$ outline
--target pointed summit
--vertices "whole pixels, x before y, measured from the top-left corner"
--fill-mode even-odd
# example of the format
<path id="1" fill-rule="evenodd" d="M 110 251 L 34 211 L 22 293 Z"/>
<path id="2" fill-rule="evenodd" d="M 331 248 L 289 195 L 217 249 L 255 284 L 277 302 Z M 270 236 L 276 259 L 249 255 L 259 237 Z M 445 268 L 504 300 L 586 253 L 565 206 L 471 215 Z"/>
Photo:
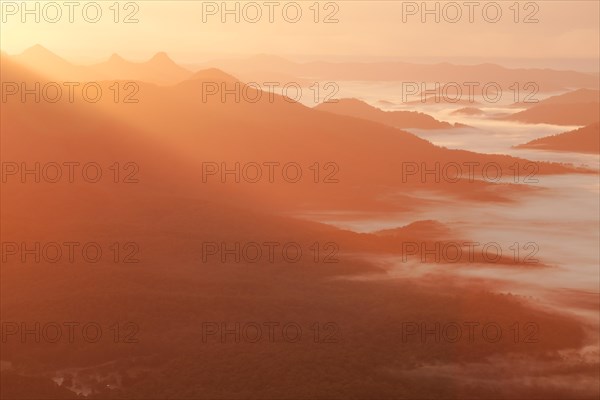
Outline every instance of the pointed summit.
<path id="1" fill-rule="evenodd" d="M 92 68 L 98 75 L 107 79 L 134 80 L 162 85 L 165 84 L 174 84 L 183 81 L 192 75 L 191 71 L 182 68 L 169 58 L 167 54 L 163 52 L 159 52 L 150 59 L 146 61 L 131 61 L 126 59 L 115 53 L 106 61 L 92 66 Z"/>
<path id="2" fill-rule="evenodd" d="M 18 62 L 24 65 L 35 69 L 43 67 L 54 72 L 58 72 L 65 71 L 74 67 L 69 62 L 41 45 L 37 44 L 21 52 L 23 53 L 14 56 L 14 59 Z"/>
<path id="3" fill-rule="evenodd" d="M 36 44 L 18 55 L 12 56 L 13 60 L 31 71 L 53 80 L 72 81 L 87 80 L 91 80 L 92 76 L 86 71 L 85 67 L 78 66 L 73 64 L 44 47 L 42 45 Z"/>
<path id="4" fill-rule="evenodd" d="M 121 56 L 116 53 L 113 53 L 110 57 L 108 61 L 111 62 L 125 62 L 125 61 Z"/>
<path id="5" fill-rule="evenodd" d="M 37 59 L 56 60 L 65 61 L 65 60 L 51 51 L 39 44 L 37 44 L 22 52 L 22 53 L 18 55 L 19 58 L 30 59 Z"/>
<path id="6" fill-rule="evenodd" d="M 156 64 L 163 64 L 167 63 L 172 64 L 176 64 L 167 54 L 166 52 L 157 52 L 149 61 L 149 63 Z"/>
<path id="7" fill-rule="evenodd" d="M 25 53 L 32 54 L 51 53 L 50 51 L 41 45 L 40 44 L 36 44 L 26 49 L 22 54 L 27 54 Z"/>

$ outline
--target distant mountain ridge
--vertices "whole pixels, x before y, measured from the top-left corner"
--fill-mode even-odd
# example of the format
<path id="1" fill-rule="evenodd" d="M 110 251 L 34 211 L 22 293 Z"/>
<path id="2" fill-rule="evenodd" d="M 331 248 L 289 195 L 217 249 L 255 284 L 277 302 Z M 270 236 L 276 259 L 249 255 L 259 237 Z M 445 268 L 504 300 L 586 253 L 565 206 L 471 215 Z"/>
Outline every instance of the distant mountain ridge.
<path id="1" fill-rule="evenodd" d="M 73 80 L 77 81 L 94 80 L 137 80 L 162 85 L 171 85 L 182 81 L 192 76 L 193 72 L 186 69 L 177 64 L 164 52 L 159 52 L 145 62 L 135 62 L 127 60 L 117 54 L 112 54 L 106 61 L 90 65 L 75 65 L 64 59 L 40 45 L 36 45 L 17 55 L 8 56 L 21 65 L 44 76 L 48 76 L 63 81 Z"/>
<path id="2" fill-rule="evenodd" d="M 390 81 L 403 82 L 480 82 L 482 85 L 492 81 L 507 89 L 515 83 L 535 82 L 540 91 L 564 90 L 571 87 L 595 89 L 600 83 L 599 75 L 573 71 L 562 71 L 547 69 L 512 69 L 493 64 L 465 65 L 457 65 L 448 63 L 428 64 L 418 64 L 403 62 L 324 62 L 320 61 L 303 63 L 288 60 L 282 57 L 262 54 L 244 59 L 233 59 L 217 60 L 197 65 L 198 69 L 218 68 L 247 80 L 255 78 L 259 80 L 271 79 L 297 82 L 304 86 L 309 85 L 311 81 L 338 80 Z M 178 83 L 192 76 L 194 72 L 177 64 L 165 52 L 159 52 L 145 62 L 131 62 L 115 53 L 105 61 L 90 65 L 75 65 L 64 59 L 38 44 L 17 55 L 10 56 L 27 68 L 39 71 L 60 80 L 69 80 L 136 79 L 162 85 L 170 85 Z"/>
<path id="3" fill-rule="evenodd" d="M 489 63 L 474 65 L 458 65 L 449 63 L 421 64 L 395 61 L 389 62 L 295 62 L 276 56 L 261 55 L 239 59 L 229 59 L 213 60 L 204 64 L 220 68 L 235 74 L 241 75 L 250 71 L 256 73 L 267 71 L 290 75 L 299 78 L 310 77 L 317 80 L 347 80 L 413 82 L 479 82 L 482 86 L 488 83 L 496 83 L 506 90 L 518 82 L 522 87 L 529 82 L 535 83 L 540 91 L 552 91 L 565 90 L 572 87 L 597 88 L 600 82 L 598 75 L 583 72 L 534 68 L 509 68 Z"/>
<path id="4" fill-rule="evenodd" d="M 402 129 L 414 128 L 419 129 L 448 129 L 460 126 L 437 120 L 431 116 L 420 112 L 412 111 L 385 111 L 354 98 L 346 98 L 320 104 L 315 107 L 315 109 L 336 114 L 366 119 Z"/>
<path id="5" fill-rule="evenodd" d="M 516 146 L 514 148 L 562 151 L 566 151 L 596 154 L 600 154 L 600 125 L 597 121 L 596 123 L 580 128 L 576 130 L 562 133 L 555 135 L 538 138 L 527 143 Z"/>
<path id="6" fill-rule="evenodd" d="M 512 114 L 503 118 L 503 119 L 529 123 L 543 123 L 561 125 L 588 125 L 596 122 L 600 120 L 600 92 L 596 90 L 581 89 L 555 96 L 550 97 L 537 103 L 526 110 Z"/>

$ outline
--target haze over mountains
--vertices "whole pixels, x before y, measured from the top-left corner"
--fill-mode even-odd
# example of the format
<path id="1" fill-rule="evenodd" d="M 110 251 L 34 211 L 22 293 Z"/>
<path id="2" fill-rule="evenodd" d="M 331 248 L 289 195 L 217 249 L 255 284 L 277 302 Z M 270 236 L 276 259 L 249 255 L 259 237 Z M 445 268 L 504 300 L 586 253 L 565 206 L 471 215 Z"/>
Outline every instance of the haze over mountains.
<path id="1" fill-rule="evenodd" d="M 426 129 L 449 129 L 460 126 L 454 125 L 447 122 L 439 121 L 432 117 L 423 113 L 412 111 L 384 111 L 370 105 L 358 99 L 338 99 L 320 104 L 315 107 L 316 110 L 324 111 L 342 115 L 357 117 L 378 122 L 401 129 L 413 128 Z"/>
<path id="2" fill-rule="evenodd" d="M 141 62 L 137 63 L 125 60 L 117 54 L 113 54 L 108 61 L 91 66 L 91 68 L 106 79 L 132 79 L 151 83 L 164 84 L 173 84 L 189 78 L 192 74 L 192 72 L 178 65 L 164 52 L 159 52 L 146 62 Z"/>
<path id="3" fill-rule="evenodd" d="M 20 56 L 0 56 L 2 83 L 25 83 L 29 89 L 37 82 L 95 80 L 107 96 L 92 104 L 77 90 L 71 103 L 66 95 L 57 102 L 23 100 L 17 93 L 2 101 L 1 160 L 29 166 L 35 163 L 94 162 L 102 166 L 105 179 L 99 181 L 22 182 L 22 174 L 9 175 L 1 190 L 3 242 L 99 242 L 106 248 L 115 242 L 137 244 L 140 263 L 117 263 L 109 256 L 96 263 L 56 263 L 12 256 L 0 269 L 0 309 L 3 321 L 94 321 L 106 328 L 131 320 L 139 326 L 138 343 L 116 343 L 108 332 L 98 343 L 39 343 L 10 340 L 2 344 L 2 358 L 14 366 L 1 374 L 3 398 L 60 397 L 67 391 L 90 389 L 89 399 L 339 398 L 552 398 L 593 398 L 598 394 L 594 379 L 599 362 L 583 358 L 577 350 L 594 343 L 592 323 L 496 286 L 493 280 L 475 276 L 463 279 L 455 271 L 472 273 L 489 268 L 502 270 L 505 276 L 555 273 L 555 261 L 542 251 L 539 264 L 527 263 L 508 252 L 494 261 L 465 253 L 453 262 L 442 245 L 482 240 L 466 234 L 460 215 L 448 221 L 420 220 L 423 212 L 440 210 L 447 200 L 477 209 L 515 207 L 528 197 L 541 201 L 553 191 L 524 181 L 483 179 L 485 165 L 492 165 L 505 176 L 524 176 L 532 163 L 524 158 L 443 148 L 397 127 L 418 124 L 443 130 L 451 127 L 446 123 L 417 112 L 385 112 L 355 99 L 310 108 L 277 94 L 270 96 L 240 81 L 233 70 L 212 67 L 193 72 L 181 68 L 162 53 L 143 63 L 130 63 L 116 55 L 96 66 L 75 66 L 37 46 Z M 285 342 L 202 341 L 204 323 L 213 321 L 299 323 L 305 335 L 298 343 Z M 477 321 L 499 324 L 507 333 L 500 342 L 419 343 L 418 334 L 408 342 L 401 341 L 405 322 L 433 325 L 443 323 Z M 278 251 L 274 263 L 262 258 L 255 263 L 220 254 L 203 263 L 203 243 L 266 243 L 300 243 L 305 257 L 299 262 L 288 262 Z M 343 215 L 384 215 L 397 222 L 393 228 L 361 233 L 302 218 L 306 212 L 333 212 Z M 404 242 L 422 243 L 443 262 L 422 261 L 419 252 L 404 269 L 425 274 L 421 278 L 396 273 L 397 259 L 408 255 Z M 536 177 L 597 176 L 597 171 L 558 163 L 538 162 Z M 514 341 L 509 327 L 534 320 L 540 333 L 535 342 Z M 135 103 L 114 102 L 111 90 L 116 81 L 136 84 Z M 242 167 L 230 174 L 235 165 L 258 165 L 278 163 L 273 183 L 265 167 L 259 182 L 253 182 Z M 471 175 L 422 174 L 438 165 L 459 165 L 474 164 Z M 314 324 L 333 322 L 337 328 L 330 343 L 313 339 Z M 294 183 L 282 178 L 280 166 L 293 162 L 301 167 L 301 179 Z M 335 262 L 325 263 L 322 251 L 314 261 L 314 244 L 335 244 Z M 206 92 L 207 84 L 244 90 L 245 98 Z M 129 161 L 137 166 L 134 183 L 124 183 Z M 219 172 L 204 180 L 205 164 L 217 165 Z M 298 64 L 278 60 L 293 73 Z M 331 66 L 318 64 L 325 77 Z M 68 376 L 60 387 L 51 380 Z M 565 80 L 584 78 L 565 74 Z"/>
<path id="4" fill-rule="evenodd" d="M 454 111 L 453 110 L 452 115 L 480 115 L 484 114 L 484 111 L 475 107 L 466 107 Z"/>
<path id="5" fill-rule="evenodd" d="M 525 148 L 543 150 L 565 151 L 587 153 L 596 154 L 600 154 L 600 131 L 599 122 L 592 124 L 576 130 L 536 139 L 527 143 L 516 146 L 516 148 Z"/>
<path id="6" fill-rule="evenodd" d="M 261 55 L 248 58 L 235 60 L 214 60 L 207 64 L 237 74 L 265 72 L 281 73 L 297 77 L 308 77 L 319 80 L 382 81 L 426 82 L 457 82 L 461 85 L 465 82 L 478 82 L 482 84 L 490 82 L 496 82 L 504 88 L 508 88 L 516 82 L 523 84 L 530 82 L 536 83 L 541 91 L 563 90 L 570 87 L 587 88 L 597 88 L 600 81 L 598 75 L 571 71 L 557 71 L 549 69 L 537 69 L 507 68 L 493 64 L 465 65 L 455 65 L 447 63 L 431 64 L 417 64 L 401 62 L 378 62 L 370 63 L 348 62 L 309 62 L 303 63 L 293 62 L 277 56 Z"/>
<path id="7" fill-rule="evenodd" d="M 246 59 L 236 60 L 216 60 L 197 66 L 198 69 L 219 68 L 227 72 L 250 80 L 291 81 L 305 84 L 313 80 L 328 80 L 332 81 L 345 80 L 420 82 L 457 82 L 461 85 L 466 82 L 497 83 L 505 90 L 516 83 L 523 85 L 532 82 L 536 84 L 541 91 L 555 91 L 573 87 L 594 89 L 598 87 L 600 80 L 597 75 L 572 71 L 558 71 L 547 69 L 511 69 L 492 64 L 468 65 L 454 65 L 446 63 L 434 64 L 416 64 L 397 62 L 359 63 L 342 63 L 320 62 L 301 63 L 293 62 L 277 56 L 261 55 Z M 15 56 L 18 62 L 33 69 L 42 68 L 58 80 L 77 79 L 101 80 L 106 79 L 134 79 L 159 84 L 173 84 L 183 80 L 190 76 L 192 72 L 178 65 L 170 59 L 166 53 L 160 52 L 146 62 L 134 62 L 125 60 L 115 53 L 105 62 L 87 66 L 74 66 L 38 44 Z"/>
<path id="8" fill-rule="evenodd" d="M 597 89 L 578 89 L 576 90 L 569 91 L 563 94 L 551 96 L 536 103 L 519 103 L 514 105 L 519 106 L 527 105 L 529 106 L 542 105 L 574 104 L 582 103 L 600 102 L 600 91 Z"/>
<path id="9" fill-rule="evenodd" d="M 190 77 L 194 73 L 176 64 L 165 52 L 156 53 L 150 60 L 143 62 L 136 62 L 128 61 L 116 54 L 111 55 L 107 61 L 87 66 L 81 65 L 75 65 L 67 61 L 40 45 L 36 45 L 17 55 L 13 56 L 15 61 L 26 67 L 58 80 L 66 81 L 71 80 L 79 81 L 84 80 L 136 80 L 163 85 L 174 84 Z"/>
<path id="10" fill-rule="evenodd" d="M 523 111 L 507 116 L 506 119 L 529 123 L 543 123 L 561 125 L 588 125 L 600 121 L 600 91 L 596 90 L 580 89 L 559 95 L 553 96 L 533 104 L 529 104 L 529 108 Z"/>
<path id="11" fill-rule="evenodd" d="M 362 207 L 374 201 L 383 206 L 378 199 L 387 186 L 392 194 L 396 185 L 441 189 L 464 196 L 502 199 L 505 195 L 485 188 L 491 184 L 482 181 L 470 182 L 463 176 L 464 184 L 470 187 L 470 191 L 461 191 L 461 183 L 421 182 L 420 174 L 408 175 L 403 183 L 402 164 L 408 162 L 421 163 L 479 161 L 474 171 L 478 174 L 485 163 L 493 161 L 507 168 L 515 162 L 515 158 L 498 155 L 484 155 L 456 150 L 442 149 L 409 133 L 386 127 L 361 119 L 316 111 L 297 103 L 292 103 L 275 94 L 272 101 L 264 95 L 259 102 L 236 101 L 231 97 L 224 103 L 220 95 L 210 96 L 204 102 L 201 95 L 206 82 L 230 81 L 230 75 L 214 70 L 199 71 L 190 79 L 170 87 L 159 88 L 139 82 L 139 102 L 134 104 L 118 104 L 108 101 L 101 104 L 104 111 L 156 138 L 164 137 L 164 132 L 170 132 L 169 146 L 177 148 L 190 158 L 217 160 L 264 161 L 291 160 L 309 165 L 315 162 L 335 162 L 340 168 L 340 184 L 325 186 L 302 184 L 290 186 L 284 191 L 278 190 L 276 185 L 244 185 L 238 190 L 247 191 L 246 195 L 253 197 L 262 190 L 269 195 L 260 200 L 280 206 L 306 203 L 318 208 L 335 205 L 344 208 Z M 380 155 L 365 166 L 354 163 L 357 149 Z M 540 173 L 567 173 L 571 168 L 548 163 L 541 166 Z M 10 73 L 21 74 L 19 70 L 4 64 L 3 79 L 18 81 L 18 77 L 12 78 Z M 13 116 L 20 115 L 19 101 L 12 98 L 5 106 L 9 110 L 16 106 Z M 371 189 L 356 192 L 355 184 L 365 185 Z M 251 98 L 256 96 L 254 88 L 247 88 Z M 92 105 L 83 103 L 76 108 L 89 109 Z M 13 153 L 20 147 L 15 143 L 11 145 Z M 184 108 L 180 105 L 181 99 L 186 99 Z M 106 83 L 105 91 L 110 93 L 108 86 L 112 83 Z M 337 148 L 332 155 L 329 148 Z M 67 101 L 65 97 L 57 106 Z"/>

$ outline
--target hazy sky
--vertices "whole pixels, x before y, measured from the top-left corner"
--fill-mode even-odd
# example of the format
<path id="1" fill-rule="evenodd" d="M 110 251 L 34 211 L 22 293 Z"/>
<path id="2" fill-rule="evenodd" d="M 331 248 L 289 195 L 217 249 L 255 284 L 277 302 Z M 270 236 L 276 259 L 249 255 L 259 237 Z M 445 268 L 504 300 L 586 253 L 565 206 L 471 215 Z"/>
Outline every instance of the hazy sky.
<path id="1" fill-rule="evenodd" d="M 235 23 L 236 14 L 225 15 L 226 21 L 222 22 L 223 2 L 189 1 L 121 1 L 115 6 L 115 1 L 75 1 L 73 6 L 67 5 L 68 1 L 27 1 L 27 8 L 35 11 L 24 15 L 21 1 L 2 1 L 1 49 L 11 54 L 18 53 L 35 44 L 40 44 L 73 61 L 89 61 L 103 59 L 116 52 L 129 59 L 145 59 L 159 51 L 166 51 L 175 60 L 185 63 L 200 61 L 219 55 L 264 53 L 286 55 L 313 55 L 410 58 L 425 57 L 445 58 L 451 62 L 461 57 L 496 58 L 599 58 L 599 1 L 488 1 L 426 2 L 426 8 L 440 11 L 423 15 L 422 2 L 390 1 L 322 1 L 315 7 L 315 0 L 290 2 L 286 1 L 226 2 L 230 10 L 238 6 L 240 21 Z M 139 22 L 124 23 L 127 16 Z M 103 14 L 96 18 L 98 8 Z M 296 18 L 298 9 L 303 14 Z M 37 12 L 40 22 L 35 21 Z M 73 22 L 68 22 L 71 13 Z"/>

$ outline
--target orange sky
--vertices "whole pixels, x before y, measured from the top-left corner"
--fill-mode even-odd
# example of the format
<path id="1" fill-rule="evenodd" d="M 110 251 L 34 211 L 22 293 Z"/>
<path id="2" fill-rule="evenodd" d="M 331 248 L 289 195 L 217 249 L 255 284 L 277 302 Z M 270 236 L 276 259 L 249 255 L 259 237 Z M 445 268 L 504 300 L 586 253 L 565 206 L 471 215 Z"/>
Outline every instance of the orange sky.
<path id="1" fill-rule="evenodd" d="M 115 52 L 132 59 L 146 59 L 158 51 L 167 51 L 175 61 L 190 63 L 221 55 L 266 53 L 291 56 L 296 55 L 415 57 L 442 57 L 451 62 L 459 57 L 502 58 L 599 58 L 599 1 L 555 1 L 519 2 L 519 23 L 515 23 L 514 1 L 478 2 L 473 11 L 474 23 L 469 23 L 469 10 L 464 1 L 439 3 L 441 23 L 434 22 L 435 15 L 429 15 L 427 24 L 421 22 L 421 2 L 383 1 L 354 1 L 320 2 L 318 23 L 314 23 L 315 13 L 314 1 L 277 2 L 273 9 L 273 23 L 269 22 L 269 8 L 266 1 L 257 1 L 263 17 L 255 23 L 249 22 L 256 14 L 256 8 L 243 2 L 228 1 L 228 7 L 233 8 L 239 3 L 241 20 L 237 24 L 231 14 L 225 24 L 221 22 L 221 2 L 187 1 L 120 1 L 119 23 L 115 23 L 114 0 L 99 1 L 87 6 L 87 16 L 94 20 L 97 3 L 103 13 L 97 23 L 86 22 L 83 17 L 83 6 L 93 2 L 81 1 L 73 10 L 73 23 L 69 23 L 69 7 L 62 1 L 27 2 L 31 11 L 38 2 L 40 22 L 35 22 L 35 13 L 23 16 L 21 2 L 2 0 L 1 49 L 11 54 L 18 53 L 35 44 L 40 44 L 74 61 L 86 62 L 103 59 Z M 500 5 L 502 15 L 498 23 L 485 22 L 483 8 L 487 7 L 486 17 L 493 19 L 496 14 L 495 4 Z M 298 5 L 303 14 L 296 23 L 286 22 L 282 8 L 287 7 L 287 19 L 294 19 Z M 462 17 L 455 23 L 449 22 L 456 17 L 457 8 L 447 3 L 459 4 Z M 55 24 L 49 21 L 56 18 L 57 10 L 48 3 L 58 4 L 62 15 Z M 128 14 L 137 19 L 138 23 L 122 23 Z M 322 23 L 327 15 L 339 22 Z M 528 15 L 538 23 L 523 23 Z M 434 8 L 436 2 L 428 2 L 427 7 Z M 208 12 L 203 23 L 203 9 Z M 403 9 L 406 19 L 403 23 Z"/>

